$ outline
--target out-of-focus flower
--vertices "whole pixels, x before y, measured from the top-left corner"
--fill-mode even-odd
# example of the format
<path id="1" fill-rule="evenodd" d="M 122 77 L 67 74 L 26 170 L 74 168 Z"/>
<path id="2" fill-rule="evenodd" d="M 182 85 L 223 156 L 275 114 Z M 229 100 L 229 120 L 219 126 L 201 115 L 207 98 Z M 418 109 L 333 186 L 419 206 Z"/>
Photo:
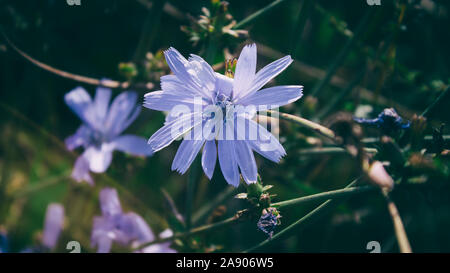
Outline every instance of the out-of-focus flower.
<path id="1" fill-rule="evenodd" d="M 105 253 L 109 252 L 114 242 L 124 246 L 137 247 L 140 245 L 154 240 L 155 236 L 143 218 L 134 212 L 123 213 L 116 189 L 110 188 L 105 188 L 100 193 L 100 203 L 102 215 L 94 218 L 91 239 L 91 246 L 97 248 L 97 252 L 101 253 Z M 151 245 L 136 252 L 176 252 L 170 248 L 170 242 L 167 243 Z M 171 231 L 167 230 L 160 235 L 162 236 L 171 236 Z"/>
<path id="2" fill-rule="evenodd" d="M 184 174 L 192 163 L 199 151 L 203 147 L 202 166 L 207 178 L 212 179 L 217 157 L 224 177 L 228 183 L 236 187 L 240 184 L 240 172 L 246 183 L 255 183 L 257 179 L 257 168 L 253 153 L 254 151 L 275 162 L 279 162 L 286 153 L 279 141 L 268 131 L 253 120 L 258 110 L 267 110 L 288 104 L 297 100 L 302 96 L 302 86 L 276 86 L 257 91 L 289 66 L 292 61 L 291 57 L 287 56 L 271 63 L 256 73 L 256 45 L 247 45 L 242 51 L 236 65 L 234 78 L 228 77 L 213 71 L 212 67 L 199 56 L 193 55 L 187 60 L 174 48 L 165 51 L 166 60 L 174 75 L 168 75 L 161 78 L 162 91 L 146 93 L 144 106 L 150 109 L 162 111 L 170 111 L 165 125 L 152 135 L 148 142 L 154 152 L 161 150 L 180 137 L 185 136 L 172 163 L 172 169 Z"/>
<path id="3" fill-rule="evenodd" d="M 84 88 L 78 87 L 65 95 L 65 102 L 79 117 L 83 123 L 78 129 L 75 134 L 69 137 L 65 140 L 66 146 L 69 150 L 73 150 L 82 145 L 85 149 L 82 155 L 77 158 L 72 174 L 72 176 L 77 182 L 86 181 L 93 185 L 93 180 L 88 171 L 101 173 L 106 171 L 112 160 L 112 154 L 114 150 L 118 150 L 138 156 L 149 156 L 153 153 L 146 144 L 146 140 L 144 138 L 132 135 L 120 135 L 137 117 L 140 111 L 140 106 L 136 105 L 137 99 L 137 94 L 129 91 L 119 94 L 110 105 L 111 89 L 100 87 L 97 88 L 95 96 L 93 100 Z"/>
<path id="4" fill-rule="evenodd" d="M 166 243 L 162 243 L 150 245 L 141 249 L 135 252 L 144 253 L 176 253 L 176 250 L 170 248 L 171 242 L 164 242 Z M 165 230 L 158 235 L 162 239 L 171 237 L 173 234 L 172 230 L 168 229 Z"/>
<path id="5" fill-rule="evenodd" d="M 39 245 L 31 246 L 24 249 L 19 252 L 24 253 L 39 253 L 48 252 L 55 248 L 57 244 L 58 240 L 63 228 L 64 220 L 64 207 L 60 204 L 56 203 L 52 203 L 47 206 L 43 231 L 41 242 Z"/>
<path id="6" fill-rule="evenodd" d="M 374 161 L 369 168 L 368 172 L 368 176 L 371 182 L 382 188 L 392 189 L 394 185 L 394 182 L 390 175 L 387 173 L 383 165 L 380 161 Z"/>
<path id="7" fill-rule="evenodd" d="M 9 250 L 9 244 L 6 230 L 5 230 L 0 227 L 0 253 L 7 253 Z"/>
<path id="8" fill-rule="evenodd" d="M 258 228 L 269 236 L 269 238 L 272 238 L 274 232 L 276 227 L 280 224 L 279 219 L 281 216 L 279 213 L 275 208 L 270 207 L 268 208 L 263 210 L 262 214 L 257 224 Z"/>
<path id="9" fill-rule="evenodd" d="M 407 129 L 411 126 L 409 121 L 405 122 L 397 113 L 393 108 L 386 108 L 379 114 L 377 118 L 373 119 L 358 118 L 354 118 L 355 121 L 361 124 L 372 126 L 376 126 L 376 127 L 381 129 L 383 133 L 388 134 L 397 131 L 401 129 Z"/>
<path id="10" fill-rule="evenodd" d="M 64 218 L 64 207 L 60 204 L 54 203 L 48 205 L 46 213 L 43 234 L 42 241 L 42 245 L 49 249 L 53 249 L 56 245 L 59 237 L 63 228 Z"/>

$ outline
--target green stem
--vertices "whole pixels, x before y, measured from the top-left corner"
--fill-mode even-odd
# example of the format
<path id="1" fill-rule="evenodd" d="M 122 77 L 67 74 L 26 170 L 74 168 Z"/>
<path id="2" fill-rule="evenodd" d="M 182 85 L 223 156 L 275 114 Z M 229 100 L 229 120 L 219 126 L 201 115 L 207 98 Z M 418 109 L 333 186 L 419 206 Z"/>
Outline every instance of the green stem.
<path id="1" fill-rule="evenodd" d="M 166 1 L 164 0 L 157 0 L 152 2 L 152 6 L 145 19 L 139 43 L 133 59 L 134 63 L 141 64 L 141 63 L 145 57 L 146 53 L 150 50 L 157 33 L 160 24 L 161 16 L 163 11 L 163 7 Z"/>
<path id="2" fill-rule="evenodd" d="M 446 88 L 446 90 L 441 93 L 426 109 L 422 112 L 421 116 L 425 117 L 428 113 L 436 107 L 439 103 L 446 95 L 448 92 L 449 94 L 450 87 L 450 86 Z"/>
<path id="3" fill-rule="evenodd" d="M 283 208 L 301 204 L 308 203 L 314 201 L 318 201 L 327 200 L 332 198 L 334 199 L 356 195 L 362 193 L 370 192 L 379 189 L 373 186 L 363 186 L 359 187 L 353 187 L 335 190 L 311 195 L 288 200 L 275 203 L 272 203 L 271 206 L 279 208 Z"/>
<path id="4" fill-rule="evenodd" d="M 233 216 L 222 221 L 215 223 L 194 228 L 189 231 L 181 233 L 177 233 L 172 236 L 165 238 L 161 238 L 141 245 L 136 248 L 132 250 L 135 251 L 154 244 L 165 243 L 163 242 L 173 241 L 173 240 L 192 236 L 200 233 L 213 231 L 213 230 L 227 226 L 230 224 L 237 222 L 239 218 L 238 216 Z"/>
<path id="5" fill-rule="evenodd" d="M 63 174 L 50 178 L 43 182 L 39 182 L 33 185 L 22 190 L 12 194 L 12 198 L 20 198 L 41 191 L 41 190 L 57 184 L 64 180 L 69 178 L 70 176 L 71 171 L 65 171 Z"/>
<path id="6" fill-rule="evenodd" d="M 320 120 L 331 112 L 335 107 L 339 105 L 344 98 L 353 90 L 362 79 L 364 77 L 365 71 L 363 68 L 360 73 L 355 77 L 353 81 L 349 83 L 347 87 L 340 92 L 338 96 L 334 96 L 328 104 L 322 108 L 322 109 L 317 115 L 316 120 Z"/>
<path id="7" fill-rule="evenodd" d="M 243 27 L 249 24 L 255 20 L 268 12 L 286 0 L 276 0 L 267 6 L 255 12 L 247 17 L 243 20 L 236 24 L 233 28 L 234 29 L 238 29 Z"/>
<path id="8" fill-rule="evenodd" d="M 305 25 L 306 25 L 306 21 L 309 19 L 311 10 L 312 10 L 313 2 L 312 0 L 303 0 L 300 5 L 300 9 L 297 17 L 295 26 L 294 31 L 292 36 L 291 49 L 291 54 L 294 60 L 297 56 L 296 52 L 298 51 L 301 46 L 300 40 L 304 31 Z"/>
<path id="9" fill-rule="evenodd" d="M 331 64 L 327 70 L 325 77 L 316 85 L 310 94 L 312 96 L 317 96 L 323 88 L 329 81 L 335 73 L 337 69 L 345 59 L 349 53 L 352 48 L 354 44 L 360 37 L 364 33 L 363 29 L 364 30 L 368 23 L 375 9 L 369 9 L 361 20 L 354 34 L 346 43 L 335 59 Z"/>

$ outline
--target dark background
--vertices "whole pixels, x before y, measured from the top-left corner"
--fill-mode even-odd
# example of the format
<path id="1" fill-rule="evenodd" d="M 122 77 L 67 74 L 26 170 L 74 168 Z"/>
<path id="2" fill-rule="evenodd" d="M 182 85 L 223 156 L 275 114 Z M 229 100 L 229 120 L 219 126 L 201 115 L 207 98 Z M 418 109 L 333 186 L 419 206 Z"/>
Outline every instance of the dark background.
<path id="1" fill-rule="evenodd" d="M 383 108 L 394 106 L 406 120 L 421 112 L 449 85 L 450 43 L 448 28 L 450 7 L 448 1 L 381 1 L 381 6 L 370 6 L 363 0 L 333 1 L 316 1 L 309 10 L 301 9 L 303 1 L 287 0 L 245 27 L 249 32 L 249 38 L 234 39 L 230 37 L 222 38 L 213 63 L 222 63 L 224 47 L 236 57 L 245 43 L 256 42 L 258 46 L 258 68 L 284 55 L 291 54 L 296 61 L 273 84 L 300 84 L 304 86 L 304 98 L 280 110 L 312 118 L 362 72 L 363 76 L 356 88 L 318 122 L 325 122 L 339 111 L 354 112 L 358 105 L 370 105 L 374 109 L 369 115 L 374 118 Z M 76 156 L 65 150 L 62 141 L 77 130 L 80 121 L 63 102 L 63 95 L 80 84 L 93 95 L 96 87 L 64 78 L 35 66 L 12 49 L 2 36 L 0 43 L 0 227 L 8 231 L 12 251 L 18 251 L 38 241 L 46 207 L 51 202 L 62 202 L 67 214 L 65 228 L 56 251 L 65 251 L 66 241 L 79 240 L 84 251 L 92 251 L 89 241 L 93 215 L 100 215 L 97 194 L 105 185 L 117 188 L 125 211 L 132 210 L 143 216 L 156 234 L 169 226 L 170 210 L 166 207 L 162 187 L 173 198 L 180 212 L 184 213 L 188 173 L 183 176 L 169 170 L 179 143 L 175 143 L 148 159 L 136 158 L 117 152 L 106 174 L 93 176 L 97 185 L 78 184 L 69 178 Z M 146 37 L 151 37 L 143 51 L 154 53 L 172 46 L 184 55 L 204 53 L 204 44 L 193 45 L 179 26 L 190 25 L 187 15 L 198 17 L 203 6 L 210 7 L 210 1 L 167 1 L 181 16 L 156 11 L 146 7 L 147 1 L 113 0 L 81 0 L 81 6 L 70 6 L 64 1 L 32 1 L 0 0 L 0 24 L 4 32 L 17 47 L 41 62 L 65 71 L 98 79 L 107 78 L 126 81 L 118 63 L 135 61 L 139 41 Z M 383 252 L 398 252 L 391 221 L 381 194 L 374 193 L 350 198 L 317 222 L 262 250 L 270 252 L 368 252 L 365 245 L 370 241 L 380 241 Z M 304 135 L 316 136 L 294 125 L 282 122 L 280 138 L 288 154 L 278 165 L 257 156 L 259 172 L 264 184 L 271 184 L 277 201 L 344 187 L 357 175 L 353 160 L 347 155 L 328 155 L 300 156 L 300 150 L 309 146 Z M 447 181 L 429 181 L 424 185 L 400 188 L 393 193 L 414 252 L 450 252 L 450 190 Z M 265 239 L 267 235 L 256 229 L 256 222 L 247 222 L 200 236 L 173 247 L 181 251 L 242 251 Z M 203 175 L 196 185 L 193 207 L 194 213 L 228 188 L 217 165 L 212 182 Z M 308 96 L 343 49 L 364 16 L 369 13 L 371 17 L 342 61 L 338 62 L 335 76 L 314 100 Z M 143 109 L 138 119 L 127 131 L 148 138 L 163 124 L 164 113 Z M 264 0 L 245 1 L 229 1 L 229 11 L 237 22 L 272 2 Z M 442 122 L 449 123 L 450 111 L 448 98 L 437 110 L 430 113 L 427 134 Z M 316 204 L 283 209 L 280 230 L 310 211 Z M 245 201 L 230 198 L 213 218 L 206 219 L 199 224 L 222 219 L 245 207 Z M 141 70 L 135 81 L 151 81 L 159 89 L 159 79 Z M 141 99 L 148 90 L 138 90 Z M 151 27 L 143 28 L 147 20 Z M 162 67 L 162 74 L 169 73 Z"/>

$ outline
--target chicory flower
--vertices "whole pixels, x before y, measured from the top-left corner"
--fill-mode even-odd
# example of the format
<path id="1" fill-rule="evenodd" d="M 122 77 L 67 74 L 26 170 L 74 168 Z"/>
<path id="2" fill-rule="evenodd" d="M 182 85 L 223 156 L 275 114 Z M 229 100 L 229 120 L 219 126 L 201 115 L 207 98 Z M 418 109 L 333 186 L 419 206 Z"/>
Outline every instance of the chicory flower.
<path id="1" fill-rule="evenodd" d="M 64 208 L 61 204 L 53 203 L 48 205 L 46 213 L 43 233 L 42 240 L 42 245 L 48 249 L 52 249 L 56 246 L 59 237 L 63 228 L 64 218 Z"/>
<path id="2" fill-rule="evenodd" d="M 86 181 L 93 185 L 93 180 L 88 171 L 99 173 L 105 172 L 111 163 L 113 150 L 117 150 L 138 156 L 149 156 L 153 154 L 149 148 L 144 138 L 133 135 L 120 135 L 137 117 L 140 111 L 140 106 L 136 105 L 137 99 L 137 94 L 129 91 L 119 94 L 109 106 L 111 95 L 111 89 L 100 87 L 97 88 L 95 96 L 93 100 L 86 90 L 79 86 L 65 95 L 65 103 L 76 113 L 83 123 L 78 129 L 75 134 L 69 137 L 65 140 L 66 146 L 69 150 L 73 150 L 81 146 L 85 149 L 82 155 L 76 160 L 72 175 L 77 182 Z"/>
<path id="3" fill-rule="evenodd" d="M 377 118 L 371 119 L 359 118 L 355 117 L 354 120 L 358 123 L 371 126 L 375 126 L 381 129 L 383 133 L 389 134 L 393 132 L 397 131 L 401 129 L 408 129 L 410 126 L 410 122 L 404 122 L 403 118 L 398 115 L 394 108 L 386 108 L 379 114 Z"/>
<path id="4" fill-rule="evenodd" d="M 302 86 L 296 85 L 271 87 L 259 90 L 264 86 L 292 63 L 291 57 L 287 56 L 275 61 L 256 72 L 256 63 L 257 59 L 256 44 L 244 47 L 237 62 L 234 77 L 227 76 L 214 72 L 211 66 L 200 57 L 192 54 L 187 60 L 175 49 L 171 48 L 164 52 L 167 63 L 174 74 L 161 77 L 161 91 L 150 92 L 145 95 L 144 106 L 150 109 L 170 112 L 163 127 L 153 134 L 148 142 L 154 152 L 161 150 L 180 137 L 184 137 L 173 161 L 172 170 L 177 170 L 181 175 L 185 173 L 199 152 L 203 148 L 201 164 L 207 177 L 211 179 L 214 171 L 217 158 L 222 172 L 227 182 L 237 188 L 239 184 L 241 174 L 246 183 L 255 183 L 257 179 L 257 167 L 253 151 L 277 163 L 286 153 L 279 141 L 265 128 L 253 120 L 258 111 L 268 110 L 294 102 L 302 96 Z"/>
<path id="5" fill-rule="evenodd" d="M 109 252 L 114 242 L 124 246 L 138 247 L 140 245 L 154 240 L 155 236 L 143 218 L 134 212 L 123 213 L 116 189 L 110 188 L 105 188 L 100 193 L 100 202 L 102 215 L 94 218 L 91 240 L 92 247 L 97 247 L 97 252 L 101 253 L 105 253 Z M 168 246 L 170 246 L 170 242 L 167 243 L 151 245 L 135 252 L 141 252 L 152 253 L 156 252 L 165 253 L 176 252 Z M 171 230 L 163 232 L 161 236 L 167 236 L 167 232 L 171 236 Z"/>

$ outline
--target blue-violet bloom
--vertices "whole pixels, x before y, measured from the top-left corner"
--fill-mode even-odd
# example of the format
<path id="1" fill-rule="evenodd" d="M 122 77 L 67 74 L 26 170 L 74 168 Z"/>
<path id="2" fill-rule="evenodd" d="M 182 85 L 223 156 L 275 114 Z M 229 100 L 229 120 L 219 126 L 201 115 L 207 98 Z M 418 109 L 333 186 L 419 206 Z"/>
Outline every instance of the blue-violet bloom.
<path id="1" fill-rule="evenodd" d="M 379 114 L 377 118 L 372 119 L 368 119 L 355 117 L 354 120 L 358 123 L 371 126 L 375 126 L 383 131 L 383 133 L 389 134 L 393 132 L 397 131 L 401 129 L 407 129 L 411 126 L 409 121 L 405 122 L 404 121 L 401 116 L 400 117 L 394 108 L 386 108 Z"/>
<path id="2" fill-rule="evenodd" d="M 49 249 L 53 249 L 57 245 L 58 239 L 60 235 L 63 228 L 64 220 L 64 208 L 61 204 L 53 203 L 48 205 L 46 213 L 43 232 L 42 239 L 42 245 Z"/>
<path id="3" fill-rule="evenodd" d="M 88 171 L 99 173 L 105 172 L 111 163 L 113 150 L 117 150 L 138 156 L 149 156 L 153 154 L 149 148 L 144 138 L 133 135 L 120 135 L 137 117 L 141 107 L 137 105 L 137 93 L 129 91 L 120 93 L 109 106 L 111 95 L 111 89 L 102 87 L 97 87 L 95 97 L 93 100 L 86 90 L 80 86 L 65 95 L 65 102 L 78 116 L 82 120 L 83 124 L 79 127 L 75 134 L 69 137 L 65 140 L 66 146 L 69 150 L 73 150 L 81 146 L 85 149 L 81 156 L 76 160 L 72 175 L 77 182 L 86 181 L 93 185 L 93 180 Z"/>
<path id="4" fill-rule="evenodd" d="M 112 246 L 113 242 L 123 246 L 137 247 L 142 244 L 153 241 L 155 237 L 151 229 L 142 217 L 133 212 L 123 213 L 116 189 L 111 188 L 104 188 L 100 193 L 100 203 L 102 215 L 94 217 L 93 227 L 92 231 L 91 240 L 92 247 L 97 247 L 97 252 L 102 253 L 108 253 Z M 171 241 L 160 244 L 153 244 L 135 252 L 157 253 L 171 253 L 176 251 L 170 248 Z M 170 230 L 166 230 L 159 237 L 170 237 L 172 234 Z"/>
<path id="5" fill-rule="evenodd" d="M 255 183 L 257 179 L 257 168 L 253 151 L 275 162 L 279 162 L 286 152 L 276 137 L 265 128 L 253 120 L 258 113 L 294 102 L 302 96 L 302 86 L 296 85 L 271 87 L 259 90 L 264 86 L 292 63 L 291 56 L 286 56 L 269 64 L 256 73 L 257 52 L 256 45 L 252 44 L 244 47 L 237 61 L 234 77 L 226 76 L 215 72 L 210 65 L 199 56 L 191 54 L 190 59 L 185 59 L 176 49 L 171 48 L 164 52 L 167 63 L 174 74 L 161 77 L 161 91 L 150 92 L 145 95 L 144 106 L 150 109 L 169 112 L 164 126 L 152 135 L 148 142 L 154 152 L 161 150 L 180 137 L 184 137 L 172 163 L 172 169 L 184 174 L 192 163 L 199 151 L 203 148 L 201 163 L 206 176 L 211 179 L 213 175 L 217 157 L 224 177 L 228 183 L 236 187 L 240 184 L 240 173 L 246 183 Z"/>

